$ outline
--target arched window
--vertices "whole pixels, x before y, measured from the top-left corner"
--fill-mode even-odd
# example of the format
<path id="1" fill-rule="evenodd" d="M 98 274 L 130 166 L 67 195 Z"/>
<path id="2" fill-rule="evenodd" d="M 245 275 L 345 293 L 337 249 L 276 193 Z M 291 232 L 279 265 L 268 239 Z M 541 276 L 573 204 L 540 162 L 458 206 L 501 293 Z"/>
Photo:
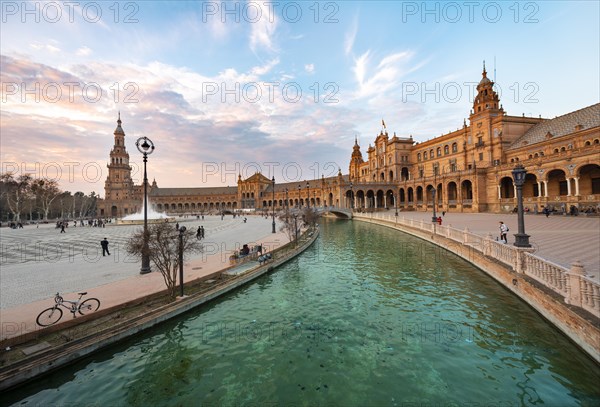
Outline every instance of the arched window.
<path id="1" fill-rule="evenodd" d="M 457 143 L 453 143 L 452 146 L 452 152 L 455 153 L 458 151 L 457 148 Z"/>
<path id="2" fill-rule="evenodd" d="M 441 147 L 438 147 L 436 151 L 438 157 L 441 156 Z"/>
<path id="3" fill-rule="evenodd" d="M 421 153 L 418 153 L 417 156 L 417 160 L 420 161 L 421 161 Z"/>
<path id="4" fill-rule="evenodd" d="M 427 151 L 424 151 L 423 154 L 423 158 L 425 161 L 428 157 L 428 155 Z"/>
<path id="5" fill-rule="evenodd" d="M 449 147 L 450 146 L 446 145 L 444 147 L 444 153 L 445 155 L 449 154 Z"/>

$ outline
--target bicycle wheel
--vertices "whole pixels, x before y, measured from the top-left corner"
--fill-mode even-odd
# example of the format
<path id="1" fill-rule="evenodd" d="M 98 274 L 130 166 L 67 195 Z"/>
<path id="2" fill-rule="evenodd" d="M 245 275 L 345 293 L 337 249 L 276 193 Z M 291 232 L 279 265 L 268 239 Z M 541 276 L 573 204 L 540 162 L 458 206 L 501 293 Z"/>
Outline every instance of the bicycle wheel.
<path id="1" fill-rule="evenodd" d="M 80 305 L 78 309 L 78 310 L 81 315 L 85 315 L 92 312 L 96 311 L 100 306 L 100 302 L 98 299 L 94 298 L 90 298 L 81 303 Z"/>
<path id="2" fill-rule="evenodd" d="M 49 326 L 54 324 L 60 320 L 63 314 L 62 309 L 55 307 L 51 307 L 41 312 L 38 316 L 36 320 L 37 324 L 41 326 Z"/>

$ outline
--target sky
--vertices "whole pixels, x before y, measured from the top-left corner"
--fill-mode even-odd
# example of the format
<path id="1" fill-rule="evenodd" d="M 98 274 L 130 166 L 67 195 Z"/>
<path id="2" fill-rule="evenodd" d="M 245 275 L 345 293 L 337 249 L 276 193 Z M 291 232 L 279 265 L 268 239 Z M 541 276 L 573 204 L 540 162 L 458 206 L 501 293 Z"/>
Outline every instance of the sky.
<path id="1" fill-rule="evenodd" d="M 148 160 L 148 177 L 162 187 L 193 187 L 231 185 L 259 171 L 278 182 L 294 182 L 347 173 L 355 137 L 364 153 L 385 124 L 388 134 L 424 141 L 458 129 L 468 117 L 484 63 L 507 114 L 552 118 L 600 102 L 600 13 L 598 1 L 482 2 L 342 1 L 114 2 L 2 1 L 1 6 L 0 45 L 1 106 L 0 117 L 1 171 L 57 179 L 62 190 L 103 193 L 117 117 L 120 111 L 134 182 L 142 183 L 142 156 L 134 146 L 138 137 L 150 137 L 156 148 Z"/>

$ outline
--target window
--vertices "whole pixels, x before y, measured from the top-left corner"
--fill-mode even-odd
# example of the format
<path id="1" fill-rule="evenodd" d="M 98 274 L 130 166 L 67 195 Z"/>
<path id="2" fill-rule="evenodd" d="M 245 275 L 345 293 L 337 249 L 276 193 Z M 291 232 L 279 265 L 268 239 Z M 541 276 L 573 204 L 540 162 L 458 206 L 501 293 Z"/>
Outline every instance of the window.
<path id="1" fill-rule="evenodd" d="M 444 147 L 444 153 L 445 155 L 449 154 L 449 147 L 450 146 L 446 145 Z"/>
<path id="2" fill-rule="evenodd" d="M 421 161 L 421 153 L 418 153 L 417 156 L 417 160 L 420 161 Z"/>
<path id="3" fill-rule="evenodd" d="M 425 161 L 428 157 L 427 151 L 423 152 L 423 158 Z"/>
<path id="4" fill-rule="evenodd" d="M 453 143 L 452 146 L 452 152 L 455 153 L 457 152 L 457 143 Z"/>
<path id="5" fill-rule="evenodd" d="M 483 161 L 483 153 L 479 153 L 479 161 Z"/>
<path id="6" fill-rule="evenodd" d="M 434 151 L 432 148 L 430 151 L 430 158 L 434 158 Z"/>
<path id="7" fill-rule="evenodd" d="M 438 147 L 436 151 L 438 157 L 441 156 L 441 147 Z"/>

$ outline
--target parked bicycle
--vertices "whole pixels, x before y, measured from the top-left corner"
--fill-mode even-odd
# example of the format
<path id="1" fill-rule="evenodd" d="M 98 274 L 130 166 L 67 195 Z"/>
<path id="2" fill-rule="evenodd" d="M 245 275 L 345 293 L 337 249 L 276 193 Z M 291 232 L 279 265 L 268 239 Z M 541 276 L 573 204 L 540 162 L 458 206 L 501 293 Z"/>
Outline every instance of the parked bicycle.
<path id="1" fill-rule="evenodd" d="M 78 311 L 80 315 L 85 315 L 95 311 L 100 308 L 100 301 L 96 298 L 88 298 L 82 302 L 81 300 L 83 296 L 87 294 L 87 292 L 78 293 L 80 297 L 75 301 L 66 300 L 58 293 L 54 296 L 55 305 L 41 312 L 36 319 L 37 324 L 41 326 L 49 326 L 55 324 L 62 318 L 63 312 L 62 307 L 66 308 L 73 314 L 73 318 L 75 318 Z M 69 303 L 71 305 L 65 305 L 65 303 Z"/>

